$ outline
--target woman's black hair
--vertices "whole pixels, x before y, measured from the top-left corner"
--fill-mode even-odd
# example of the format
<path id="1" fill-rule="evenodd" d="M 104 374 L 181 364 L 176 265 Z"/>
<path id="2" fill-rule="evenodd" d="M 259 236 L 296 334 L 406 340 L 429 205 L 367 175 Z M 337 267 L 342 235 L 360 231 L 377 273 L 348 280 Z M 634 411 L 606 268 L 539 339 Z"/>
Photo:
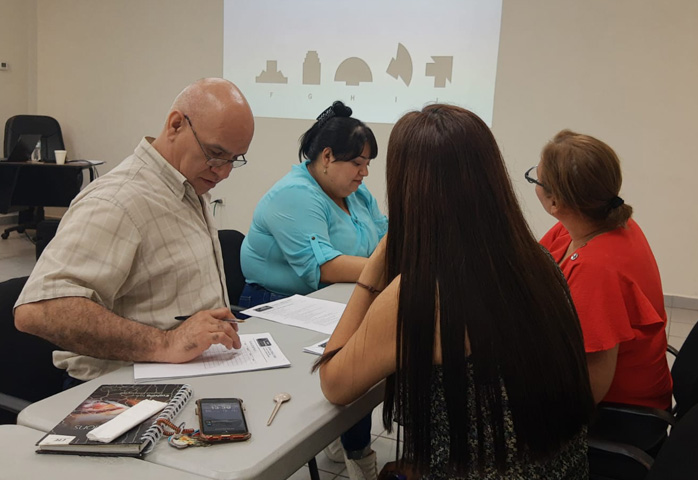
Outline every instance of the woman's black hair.
<path id="1" fill-rule="evenodd" d="M 325 148 L 330 148 L 336 161 L 349 161 L 361 155 L 365 146 L 369 147 L 369 159 L 375 158 L 378 152 L 376 139 L 371 129 L 358 119 L 351 117 L 352 109 L 339 101 L 335 101 L 332 105 L 322 112 L 313 126 L 301 136 L 298 155 L 301 162 L 306 158 L 312 162 L 316 160 Z"/>

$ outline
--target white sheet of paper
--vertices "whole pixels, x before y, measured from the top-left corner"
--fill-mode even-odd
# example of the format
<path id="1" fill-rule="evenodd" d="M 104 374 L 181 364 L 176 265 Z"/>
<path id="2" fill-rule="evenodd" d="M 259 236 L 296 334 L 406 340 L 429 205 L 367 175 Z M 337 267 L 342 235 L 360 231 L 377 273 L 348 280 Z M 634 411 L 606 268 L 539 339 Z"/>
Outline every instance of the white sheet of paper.
<path id="1" fill-rule="evenodd" d="M 259 317 L 287 325 L 303 328 L 327 334 L 332 334 L 346 306 L 341 303 L 298 295 L 293 296 L 253 307 L 242 312 L 246 315 Z"/>
<path id="2" fill-rule="evenodd" d="M 238 350 L 229 350 L 220 344 L 213 345 L 201 355 L 192 361 L 180 364 L 158 363 L 134 363 L 134 377 L 135 381 L 150 379 L 173 378 L 208 375 L 288 367 L 290 363 L 269 333 L 239 335 L 243 346 Z"/>
<path id="3" fill-rule="evenodd" d="M 311 353 L 320 356 L 323 354 L 327 343 L 329 341 L 329 337 L 313 345 L 306 347 L 304 347 L 303 351 L 307 353 Z"/>

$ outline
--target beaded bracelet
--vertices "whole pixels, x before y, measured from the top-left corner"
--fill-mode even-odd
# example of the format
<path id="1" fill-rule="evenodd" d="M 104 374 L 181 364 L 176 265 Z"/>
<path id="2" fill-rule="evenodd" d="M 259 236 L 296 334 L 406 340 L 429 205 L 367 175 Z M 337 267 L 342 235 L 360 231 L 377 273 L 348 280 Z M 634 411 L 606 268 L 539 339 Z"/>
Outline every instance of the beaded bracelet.
<path id="1" fill-rule="evenodd" d="M 377 294 L 382 292 L 383 291 L 375 288 L 375 287 L 356 281 L 356 285 L 363 288 L 367 290 L 372 294 Z"/>

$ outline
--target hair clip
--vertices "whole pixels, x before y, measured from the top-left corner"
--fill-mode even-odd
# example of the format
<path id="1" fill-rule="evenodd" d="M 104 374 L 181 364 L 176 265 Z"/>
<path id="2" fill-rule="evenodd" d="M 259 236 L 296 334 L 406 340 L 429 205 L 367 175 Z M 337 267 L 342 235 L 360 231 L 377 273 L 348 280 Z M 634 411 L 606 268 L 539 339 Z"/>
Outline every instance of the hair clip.
<path id="1" fill-rule="evenodd" d="M 318 123 L 321 124 L 325 123 L 326 121 L 335 116 L 342 117 L 350 117 L 352 113 L 352 109 L 344 104 L 340 101 L 335 101 L 332 105 L 323 111 L 317 118 Z"/>
<path id="2" fill-rule="evenodd" d="M 335 113 L 333 109 L 333 106 L 330 106 L 321 113 L 316 119 L 319 123 L 323 123 L 327 120 L 335 115 Z"/>

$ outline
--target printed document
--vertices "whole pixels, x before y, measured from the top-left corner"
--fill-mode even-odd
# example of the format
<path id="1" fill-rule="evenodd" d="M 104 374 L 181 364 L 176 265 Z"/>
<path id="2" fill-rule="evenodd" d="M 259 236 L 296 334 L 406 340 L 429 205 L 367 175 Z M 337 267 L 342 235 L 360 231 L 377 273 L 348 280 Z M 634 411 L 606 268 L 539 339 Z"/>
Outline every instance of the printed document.
<path id="1" fill-rule="evenodd" d="M 220 344 L 213 345 L 200 356 L 188 362 L 179 364 L 159 363 L 134 363 L 134 380 L 138 381 L 150 379 L 175 378 L 241 372 L 286 367 L 291 365 L 269 333 L 239 335 L 243 346 L 238 350 L 233 349 L 229 350 Z"/>
<path id="2" fill-rule="evenodd" d="M 284 324 L 303 328 L 327 334 L 332 334 L 346 306 L 345 304 L 341 303 L 298 295 L 293 296 L 253 307 L 242 312 L 246 315 L 258 317 Z"/>
<path id="3" fill-rule="evenodd" d="M 325 348 L 329 340 L 329 338 L 327 338 L 313 345 L 306 347 L 304 347 L 303 351 L 307 353 L 315 354 L 320 356 L 323 355 Z"/>

